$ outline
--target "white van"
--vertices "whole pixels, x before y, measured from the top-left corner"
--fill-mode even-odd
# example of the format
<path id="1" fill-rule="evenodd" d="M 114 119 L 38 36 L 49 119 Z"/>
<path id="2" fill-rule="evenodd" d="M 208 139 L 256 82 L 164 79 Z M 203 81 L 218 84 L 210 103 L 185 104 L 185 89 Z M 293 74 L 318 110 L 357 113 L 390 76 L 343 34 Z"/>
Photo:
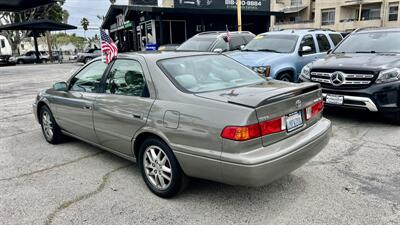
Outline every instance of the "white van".
<path id="1" fill-rule="evenodd" d="M 0 35 L 0 65 L 6 64 L 10 64 L 9 58 L 11 57 L 12 53 L 12 48 L 5 36 Z"/>

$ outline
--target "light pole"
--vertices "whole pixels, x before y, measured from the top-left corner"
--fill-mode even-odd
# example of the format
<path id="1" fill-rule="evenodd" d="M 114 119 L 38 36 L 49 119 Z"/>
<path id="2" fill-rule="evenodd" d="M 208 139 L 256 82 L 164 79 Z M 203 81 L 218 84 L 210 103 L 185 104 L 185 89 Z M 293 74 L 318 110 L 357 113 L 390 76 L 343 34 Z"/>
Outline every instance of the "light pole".
<path id="1" fill-rule="evenodd" d="M 241 0 L 237 0 L 237 15 L 238 19 L 237 17 L 238 23 L 238 31 L 242 31 L 242 24 L 241 9 Z"/>

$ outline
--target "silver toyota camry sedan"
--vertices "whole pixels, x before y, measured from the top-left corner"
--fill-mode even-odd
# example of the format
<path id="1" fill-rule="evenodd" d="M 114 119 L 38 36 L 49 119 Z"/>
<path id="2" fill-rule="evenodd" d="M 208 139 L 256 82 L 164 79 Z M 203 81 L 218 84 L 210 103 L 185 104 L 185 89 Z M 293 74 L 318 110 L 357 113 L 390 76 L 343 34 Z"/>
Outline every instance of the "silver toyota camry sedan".
<path id="1" fill-rule="evenodd" d="M 184 188 L 189 177 L 201 178 L 233 185 L 258 186 L 266 184 L 289 173 L 304 164 L 323 149 L 329 141 L 331 130 L 331 122 L 321 116 L 324 107 L 320 85 L 310 83 L 294 84 L 262 78 L 257 73 L 224 55 L 208 53 L 170 52 L 161 53 L 140 53 L 121 55 L 107 66 L 99 59 L 95 59 L 76 72 L 68 81 L 56 83 L 53 87 L 39 93 L 33 106 L 34 113 L 41 126 L 45 139 L 52 144 L 60 143 L 65 135 L 71 136 L 94 145 L 137 163 L 140 168 L 144 181 L 151 191 L 161 197 L 172 197 Z"/>

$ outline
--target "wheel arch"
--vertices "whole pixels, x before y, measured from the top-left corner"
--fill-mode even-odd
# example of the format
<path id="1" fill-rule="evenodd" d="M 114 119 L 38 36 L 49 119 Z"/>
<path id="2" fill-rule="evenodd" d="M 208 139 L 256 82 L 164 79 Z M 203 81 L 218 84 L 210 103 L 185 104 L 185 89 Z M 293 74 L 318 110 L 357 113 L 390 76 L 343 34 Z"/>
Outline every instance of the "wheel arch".
<path id="1" fill-rule="evenodd" d="M 275 79 L 276 79 L 281 75 L 285 73 L 289 73 L 291 76 L 293 81 L 297 80 L 294 78 L 296 78 L 295 76 L 295 72 L 294 68 L 282 68 L 282 69 L 276 72 Z"/>
<path id="2" fill-rule="evenodd" d="M 44 100 L 42 100 L 37 103 L 37 108 L 36 113 L 38 120 L 39 123 L 41 123 L 41 119 L 40 114 L 41 109 L 45 106 L 47 106 L 51 112 L 51 110 L 49 104 Z"/>
<path id="3" fill-rule="evenodd" d="M 146 139 L 151 138 L 151 137 L 159 139 L 172 149 L 169 143 L 167 138 L 162 133 L 154 131 L 155 130 L 142 129 L 141 131 L 136 134 L 132 141 L 133 154 L 138 161 L 138 156 L 140 147 Z"/>

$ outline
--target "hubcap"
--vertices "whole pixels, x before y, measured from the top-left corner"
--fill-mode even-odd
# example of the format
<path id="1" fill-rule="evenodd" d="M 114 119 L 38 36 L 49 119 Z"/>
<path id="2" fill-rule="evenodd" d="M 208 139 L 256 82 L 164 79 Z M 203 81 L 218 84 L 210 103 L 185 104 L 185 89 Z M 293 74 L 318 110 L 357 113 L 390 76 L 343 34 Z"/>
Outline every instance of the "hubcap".
<path id="1" fill-rule="evenodd" d="M 154 187 L 160 190 L 164 190 L 169 187 L 172 179 L 172 171 L 169 159 L 165 153 L 162 149 L 156 146 L 149 146 L 144 153 L 143 160 L 145 173 L 147 178 Z"/>
<path id="2" fill-rule="evenodd" d="M 53 126 L 50 115 L 48 112 L 44 111 L 42 117 L 42 123 L 45 136 L 49 139 L 52 139 L 53 135 Z"/>

